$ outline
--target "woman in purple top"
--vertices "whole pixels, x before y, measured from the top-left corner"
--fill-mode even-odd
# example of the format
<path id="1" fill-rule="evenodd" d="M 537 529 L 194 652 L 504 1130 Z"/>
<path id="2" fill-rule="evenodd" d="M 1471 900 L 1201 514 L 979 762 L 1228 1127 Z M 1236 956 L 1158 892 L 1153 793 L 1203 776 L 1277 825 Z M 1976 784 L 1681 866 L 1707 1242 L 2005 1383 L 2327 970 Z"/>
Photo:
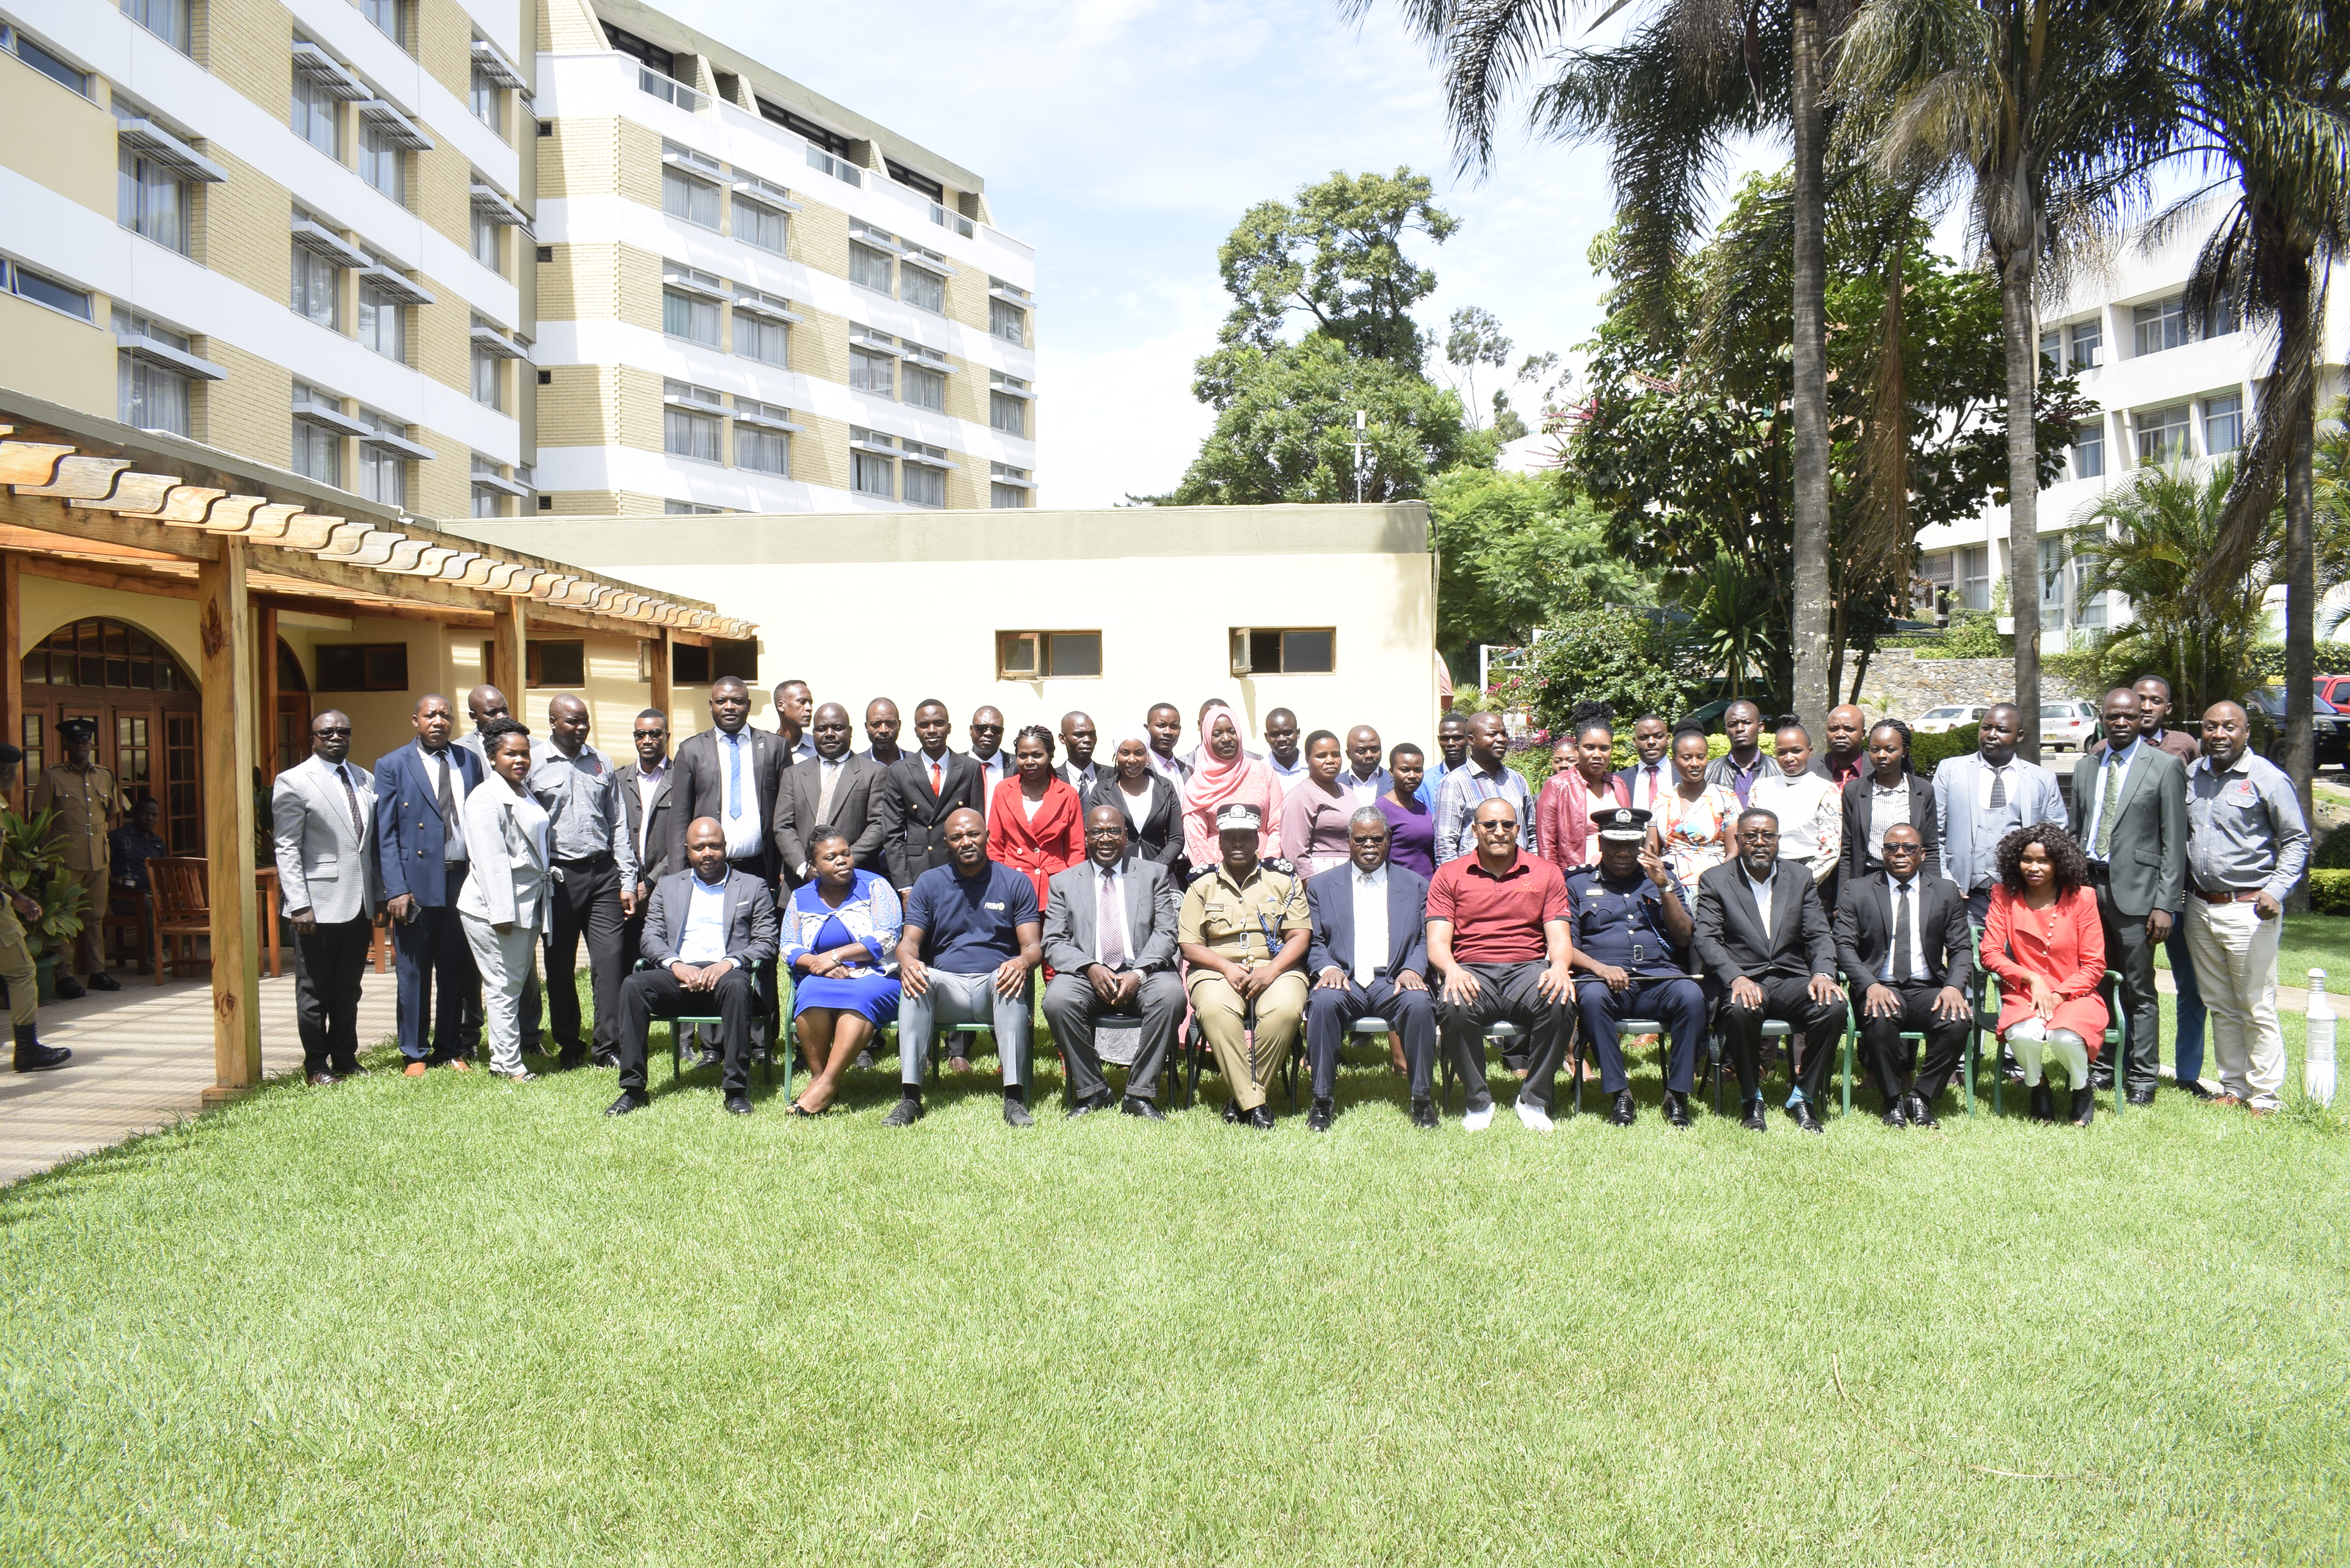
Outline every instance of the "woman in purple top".
<path id="1" fill-rule="evenodd" d="M 1390 826 L 1389 861 L 1430 879 L 1434 876 L 1435 829 L 1430 805 L 1419 795 L 1425 771 L 1424 755 L 1419 747 L 1405 742 L 1395 746 L 1389 753 L 1388 769 L 1393 784 L 1390 792 L 1378 797 L 1376 803 Z"/>
<path id="2" fill-rule="evenodd" d="M 1308 764 L 1307 776 L 1289 792 L 1284 801 L 1279 842 L 1281 855 L 1291 862 L 1301 877 L 1347 865 L 1350 851 L 1347 824 L 1354 806 L 1336 783 L 1346 759 L 1336 734 L 1325 729 L 1310 735 L 1303 747 Z"/>

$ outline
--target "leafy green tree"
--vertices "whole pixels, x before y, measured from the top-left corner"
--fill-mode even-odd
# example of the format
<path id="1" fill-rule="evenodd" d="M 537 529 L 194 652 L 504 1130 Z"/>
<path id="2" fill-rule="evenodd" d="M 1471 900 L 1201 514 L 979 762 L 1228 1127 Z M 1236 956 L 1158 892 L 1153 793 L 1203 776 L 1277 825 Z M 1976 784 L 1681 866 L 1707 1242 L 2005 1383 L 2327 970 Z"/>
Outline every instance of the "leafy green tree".
<path id="1" fill-rule="evenodd" d="M 1630 718 L 1652 710 L 1672 719 L 1685 712 L 1708 679 L 1709 656 L 1700 644 L 1692 641 L 1667 612 L 1597 605 L 1558 617 L 1546 627 L 1533 653 L 1534 674 L 1541 693 L 1534 709 L 1540 722 L 1552 729 L 1565 723 L 1576 702 L 1607 701 L 1617 716 L 1619 732 L 1628 733 Z"/>
<path id="2" fill-rule="evenodd" d="M 1419 497 L 1430 475 L 1462 463 L 1490 468 L 1496 455 L 1493 436 L 1472 428 L 1458 398 L 1393 361 L 1351 354 L 1342 344 L 1316 331 L 1300 343 L 1231 349 L 1232 381 L 1214 428 L 1169 500 L 1172 504 L 1260 504 L 1286 502 L 1334 504 L 1356 501 L 1356 411 L 1365 412 L 1367 472 L 1362 499 L 1381 502 Z"/>
<path id="3" fill-rule="evenodd" d="M 1653 603 L 1653 588 L 1610 550 L 1602 515 L 1559 473 L 1525 474 L 1463 465 L 1432 476 L 1426 487 L 1440 558 L 1437 641 L 1460 680 L 1473 679 L 1479 643 L 1525 645 L 1538 628 L 1555 628 L 1568 612 L 1599 605 L 1632 606 Z"/>

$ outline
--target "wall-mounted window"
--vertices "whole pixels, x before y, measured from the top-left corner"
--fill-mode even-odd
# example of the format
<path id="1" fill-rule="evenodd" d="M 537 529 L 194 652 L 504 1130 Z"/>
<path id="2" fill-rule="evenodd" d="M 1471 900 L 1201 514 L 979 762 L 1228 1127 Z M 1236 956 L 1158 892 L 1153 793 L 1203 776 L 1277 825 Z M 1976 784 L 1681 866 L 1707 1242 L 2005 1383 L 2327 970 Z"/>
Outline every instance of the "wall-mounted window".
<path id="1" fill-rule="evenodd" d="M 1102 671 L 1101 633 L 1097 630 L 1079 631 L 1009 631 L 997 633 L 997 678 L 1001 680 L 1032 680 L 1099 677 Z"/>
<path id="2" fill-rule="evenodd" d="M 1026 381 L 995 373 L 991 374 L 990 413 L 991 428 L 1002 433 L 1024 439 L 1029 435 L 1026 410 L 1030 395 Z"/>
<path id="3" fill-rule="evenodd" d="M 1234 628 L 1231 633 L 1232 673 L 1235 675 L 1265 674 L 1332 673 L 1335 670 L 1335 628 Z"/>
<path id="4" fill-rule="evenodd" d="M 2185 461 L 2192 455 L 2189 405 L 2182 403 L 2141 413 L 2137 417 L 2138 462 L 2143 464 L 2156 464 Z"/>
<path id="5" fill-rule="evenodd" d="M 899 268 L 900 297 L 903 302 L 934 313 L 944 314 L 944 278 L 910 259 Z"/>
<path id="6" fill-rule="evenodd" d="M 0 22 L 0 51 L 12 54 L 25 64 L 57 83 L 86 98 L 91 96 L 89 76 L 12 26 Z"/>
<path id="7" fill-rule="evenodd" d="M 369 23 L 396 43 L 406 45 L 406 35 L 403 0 L 357 0 L 358 7 Z"/>
<path id="8" fill-rule="evenodd" d="M 478 60 L 472 67 L 468 107 L 475 118 L 503 138 L 504 134 L 504 94 L 499 83 Z"/>
<path id="9" fill-rule="evenodd" d="M 88 322 L 94 319 L 90 294 L 40 272 L 26 268 L 20 264 L 0 260 L 0 273 L 4 273 L 7 293 Z"/>
<path id="10" fill-rule="evenodd" d="M 1029 471 L 998 462 L 991 462 L 990 505 L 995 509 L 1025 509 L 1033 504 L 1034 483 Z"/>
<path id="11" fill-rule="evenodd" d="M 502 357 L 483 345 L 475 344 L 472 350 L 472 392 L 475 402 L 500 410 L 504 410 Z"/>
<path id="12" fill-rule="evenodd" d="M 193 387 L 200 380 L 223 379 L 222 369 L 193 355 L 191 337 L 118 306 L 113 309 L 111 326 L 118 343 L 118 419 L 137 428 L 191 435 Z"/>
<path id="13" fill-rule="evenodd" d="M 373 95 L 350 71 L 315 43 L 297 38 L 292 44 L 291 127 L 295 134 L 329 157 L 341 160 L 339 108 L 342 102 L 365 100 Z"/>
<path id="14" fill-rule="evenodd" d="M 720 339 L 720 302 L 725 295 L 717 277 L 672 262 L 663 262 L 663 330 L 666 335 L 716 348 Z"/>
<path id="15" fill-rule="evenodd" d="M 2206 447 L 2207 454 L 2215 457 L 2238 452 L 2243 446 L 2243 404 L 2241 395 L 2228 395 L 2206 400 L 2204 403 Z"/>
<path id="16" fill-rule="evenodd" d="M 723 426 L 722 396 L 716 390 L 677 380 L 664 381 L 664 450 L 670 454 L 717 464 L 724 461 L 723 443 Z"/>
<path id="17" fill-rule="evenodd" d="M 746 199 L 738 192 L 733 203 L 733 235 L 745 243 L 780 254 L 787 251 L 788 220 L 785 212 L 757 201 Z"/>
<path id="18" fill-rule="evenodd" d="M 2182 296 L 2174 296 L 2169 298 L 2133 307 L 2135 354 L 2141 357 L 2178 348 L 2189 342 L 2188 322 Z"/>
<path id="19" fill-rule="evenodd" d="M 945 468 L 919 461 L 913 454 L 918 443 L 906 443 L 910 455 L 900 462 L 902 498 L 907 504 L 939 508 L 945 506 Z M 926 453 L 938 452 L 941 449 L 923 446 L 920 451 Z"/>
<path id="20" fill-rule="evenodd" d="M 662 206 L 666 214 L 713 230 L 719 228 L 720 193 L 717 183 L 718 167 L 714 160 L 673 142 L 663 141 Z M 711 178 L 698 178 L 696 171 L 706 172 Z"/>
<path id="21" fill-rule="evenodd" d="M 367 256 L 343 240 L 331 228 L 300 208 L 294 209 L 289 305 L 297 316 L 330 329 L 340 330 L 340 277 L 346 268 L 365 264 Z"/>
<path id="22" fill-rule="evenodd" d="M 902 400 L 909 405 L 934 411 L 943 411 L 948 372 L 943 367 L 931 363 L 921 350 L 917 357 L 907 360 L 904 365 Z"/>
<path id="23" fill-rule="evenodd" d="M 2102 352 L 2102 319 L 2094 319 L 2086 322 L 2074 324 L 2069 329 L 2072 369 L 2076 371 L 2096 368 L 2100 364 Z"/>
<path id="24" fill-rule="evenodd" d="M 890 159 L 884 158 L 885 170 L 890 179 L 921 193 L 934 202 L 941 201 L 945 193 L 941 183 Z"/>
<path id="25" fill-rule="evenodd" d="M 355 415 L 358 423 L 365 429 L 358 443 L 358 492 L 364 497 L 385 504 L 404 507 L 408 500 L 407 475 L 410 462 L 423 459 L 428 460 L 434 454 L 411 441 L 410 426 L 374 410 L 360 407 Z"/>
<path id="26" fill-rule="evenodd" d="M 513 514 L 515 504 L 527 494 L 526 486 L 505 476 L 503 467 L 494 459 L 476 453 L 471 456 L 471 497 L 473 516 L 491 519 Z"/>
<path id="27" fill-rule="evenodd" d="M 190 183 L 179 169 L 125 143 L 118 151 L 118 220 L 121 226 L 182 255 L 189 253 L 192 225 L 192 194 Z"/>
<path id="28" fill-rule="evenodd" d="M 408 649 L 405 643 L 378 643 L 374 644 L 317 644 L 314 649 L 317 691 L 404 691 L 408 686 Z"/>
<path id="29" fill-rule="evenodd" d="M 768 319 L 738 308 L 733 317 L 733 345 L 736 355 L 778 368 L 789 368 L 789 327 L 785 323 Z"/>
<path id="30" fill-rule="evenodd" d="M 406 363 L 404 314 L 401 303 L 381 284 L 362 281 L 358 292 L 357 339 L 369 349 L 392 360 Z"/>
<path id="31" fill-rule="evenodd" d="M 889 253 L 852 241 L 849 245 L 849 277 L 853 284 L 884 293 L 891 292 L 892 257 Z"/>
<path id="32" fill-rule="evenodd" d="M 735 426 L 735 466 L 785 478 L 791 477 L 789 432 L 762 428 L 738 421 Z"/>
<path id="33" fill-rule="evenodd" d="M 2077 480 L 2102 476 L 2105 471 L 2105 421 L 2102 416 L 2083 422 L 2076 427 L 2072 450 L 2072 477 Z"/>
<path id="34" fill-rule="evenodd" d="M 503 250 L 501 226 L 493 216 L 476 207 L 471 213 L 471 253 L 475 260 L 493 272 L 504 275 Z"/>
<path id="35" fill-rule="evenodd" d="M 120 0 L 120 10 L 132 21 L 183 53 L 191 49 L 191 0 Z"/>
<path id="36" fill-rule="evenodd" d="M 674 516 L 723 515 L 723 508 L 671 499 L 664 501 L 664 514 Z M 696 683 L 679 674 L 673 678 L 680 683 Z M 699 680 L 705 682 L 709 678 L 705 672 Z M 706 654 L 706 650 L 696 649 L 690 651 Z M 676 651 L 682 653 L 688 650 L 680 646 Z"/>
<path id="37" fill-rule="evenodd" d="M 852 490 L 856 493 L 883 499 L 895 500 L 895 438 L 854 426 L 850 427 Z"/>
<path id="38" fill-rule="evenodd" d="M 404 147 L 394 130 L 379 121 L 361 118 L 359 138 L 359 171 L 369 184 L 396 203 L 406 205 Z"/>
<path id="39" fill-rule="evenodd" d="M 1026 311 L 1003 299 L 990 298 L 990 329 L 993 335 L 1012 344 L 1024 346 L 1026 336 Z"/>
<path id="40" fill-rule="evenodd" d="M 343 483 L 340 462 L 344 419 L 339 400 L 297 381 L 292 388 L 296 416 L 292 421 L 291 464 L 294 472 L 338 488 Z"/>
<path id="41" fill-rule="evenodd" d="M 547 687 L 577 689 L 585 686 L 585 640 L 546 640 L 525 639 L 526 684 L 533 688 Z"/>
<path id="42" fill-rule="evenodd" d="M 875 348 L 863 348 L 852 343 L 849 355 L 849 384 L 853 389 L 869 392 L 879 396 L 895 398 L 897 357 Z"/>

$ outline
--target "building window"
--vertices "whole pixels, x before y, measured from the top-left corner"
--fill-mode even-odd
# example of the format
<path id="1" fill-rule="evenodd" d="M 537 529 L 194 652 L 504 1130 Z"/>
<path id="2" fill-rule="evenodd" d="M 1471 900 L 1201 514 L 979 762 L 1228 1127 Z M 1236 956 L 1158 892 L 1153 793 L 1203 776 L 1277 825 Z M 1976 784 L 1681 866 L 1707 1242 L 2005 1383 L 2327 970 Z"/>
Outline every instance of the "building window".
<path id="1" fill-rule="evenodd" d="M 188 376 L 150 362 L 125 351 L 119 355 L 119 420 L 141 430 L 166 431 L 183 436 L 190 435 L 191 379 Z M 144 334 L 184 351 L 188 340 L 147 325 Z M 118 335 L 125 323 L 121 313 L 117 311 Z"/>
<path id="2" fill-rule="evenodd" d="M 851 283 L 884 293 L 891 292 L 891 258 L 888 254 L 852 242 L 849 246 L 849 275 Z"/>
<path id="3" fill-rule="evenodd" d="M 501 370 L 501 357 L 485 348 L 474 346 L 472 355 L 472 390 L 475 402 L 503 411 L 503 376 Z"/>
<path id="4" fill-rule="evenodd" d="M 2077 480 L 2099 477 L 2105 472 L 2105 436 L 2104 421 L 2101 417 L 2081 423 L 2075 430 L 2072 452 L 2072 477 Z"/>
<path id="5" fill-rule="evenodd" d="M 2068 554 L 2065 537 L 2062 535 L 2043 535 L 2038 540 L 2042 582 L 2042 613 L 2045 619 L 2063 624 L 2065 599 L 2065 582 Z"/>
<path id="6" fill-rule="evenodd" d="M 405 364 L 404 317 L 401 306 L 390 295 L 375 284 L 362 284 L 358 294 L 358 338 L 363 346 L 384 357 Z"/>
<path id="7" fill-rule="evenodd" d="M 504 134 L 503 91 L 495 78 L 477 61 L 472 67 L 469 106 L 473 116 L 503 138 Z"/>
<path id="8" fill-rule="evenodd" d="M 849 384 L 853 389 L 865 391 L 884 397 L 895 397 L 895 358 L 889 355 L 852 346 L 849 357 Z"/>
<path id="9" fill-rule="evenodd" d="M 895 499 L 893 460 L 878 453 L 854 450 L 851 453 L 852 473 L 852 489 L 855 493 L 887 499 Z"/>
<path id="10" fill-rule="evenodd" d="M 362 441 L 359 449 L 359 493 L 366 499 L 386 504 L 404 507 L 406 501 L 406 461 L 402 455 L 388 448 Z"/>
<path id="11" fill-rule="evenodd" d="M 790 439 L 787 432 L 764 430 L 739 422 L 735 425 L 735 466 L 786 478 L 790 476 Z"/>
<path id="12" fill-rule="evenodd" d="M 907 504 L 942 508 L 945 504 L 945 473 L 943 470 L 909 461 L 902 463 L 903 499 Z"/>
<path id="13" fill-rule="evenodd" d="M 719 344 L 719 308 L 716 302 L 676 290 L 665 289 L 663 293 L 663 330 L 666 335 L 683 338 L 714 348 Z"/>
<path id="14" fill-rule="evenodd" d="M 2052 376 L 2061 375 L 2064 370 L 2063 337 L 2060 331 L 2049 330 L 2042 333 L 2038 341 L 2043 373 Z"/>
<path id="15" fill-rule="evenodd" d="M 15 263 L 0 261 L 0 269 L 5 269 L 8 293 L 86 321 L 93 320 L 93 309 L 89 294 Z"/>
<path id="16" fill-rule="evenodd" d="M 940 182 L 921 174 L 893 160 L 884 158 L 885 171 L 890 179 L 921 193 L 934 202 L 941 201 L 944 194 L 944 188 Z"/>
<path id="17" fill-rule="evenodd" d="M 2093 320 L 2075 324 L 2069 328 L 2072 367 L 2075 371 L 2095 368 L 2099 365 L 2102 349 L 2102 320 Z"/>
<path id="18" fill-rule="evenodd" d="M 585 687 L 585 640 L 545 640 L 525 639 L 526 686 L 577 689 Z"/>
<path id="19" fill-rule="evenodd" d="M 182 254 L 190 249 L 192 197 L 188 182 L 175 170 L 125 147 L 119 153 L 118 220 L 121 226 Z"/>
<path id="20" fill-rule="evenodd" d="M 935 411 L 944 411 L 946 375 L 910 360 L 904 368 L 902 400 L 909 405 Z"/>
<path id="21" fill-rule="evenodd" d="M 364 18 L 396 43 L 405 44 L 404 20 L 402 13 L 402 0 L 357 0 Z"/>
<path id="22" fill-rule="evenodd" d="M 86 98 L 91 96 L 88 75 L 79 70 L 12 26 L 0 23 L 0 48 L 16 55 L 21 61 L 56 82 Z"/>
<path id="23" fill-rule="evenodd" d="M 384 128 L 370 120 L 360 124 L 359 142 L 359 171 L 369 184 L 398 204 L 405 205 L 404 165 L 401 147 L 392 140 Z"/>
<path id="24" fill-rule="evenodd" d="M 920 308 L 941 314 L 944 312 L 944 279 L 921 267 L 910 265 L 899 268 L 902 301 Z"/>
<path id="25" fill-rule="evenodd" d="M 503 275 L 501 225 L 494 217 L 479 207 L 474 207 L 471 213 L 472 231 L 472 254 L 476 260 L 494 272 Z"/>
<path id="26" fill-rule="evenodd" d="M 122 13 L 133 21 L 184 54 L 191 49 L 191 0 L 121 0 Z"/>
<path id="27" fill-rule="evenodd" d="M 1024 345 L 1026 331 L 1025 323 L 1026 312 L 1018 306 L 1002 299 L 990 299 L 990 330 L 995 337 L 1015 345 Z"/>
<path id="28" fill-rule="evenodd" d="M 1028 471 L 998 462 L 991 462 L 990 504 L 993 509 L 1024 509 L 1030 506 L 1033 487 Z"/>
<path id="29" fill-rule="evenodd" d="M 405 691 L 408 686 L 408 649 L 405 643 L 319 644 L 314 648 L 317 691 L 322 692 Z"/>
<path id="30" fill-rule="evenodd" d="M 1991 549 L 1987 545 L 1964 546 L 1958 551 L 1961 601 L 1966 607 L 1978 610 L 1987 610 L 1991 604 Z"/>
<path id="31" fill-rule="evenodd" d="M 733 342 L 735 354 L 778 368 L 788 368 L 789 329 L 787 324 L 769 320 L 738 310 L 733 317 Z"/>
<path id="32" fill-rule="evenodd" d="M 997 680 L 1032 680 L 1099 677 L 1102 671 L 1101 632 L 1091 631 L 1013 631 L 997 633 Z"/>
<path id="33" fill-rule="evenodd" d="M 719 227 L 719 191 L 715 185 L 690 176 L 673 167 L 664 167 L 662 173 L 662 208 L 667 214 L 714 231 Z"/>
<path id="34" fill-rule="evenodd" d="M 990 427 L 998 432 L 1024 439 L 1027 438 L 1028 431 L 1025 417 L 1026 404 L 1024 400 L 997 391 L 990 394 Z"/>
<path id="35" fill-rule="evenodd" d="M 2137 454 L 2140 464 L 2156 464 L 2185 461 L 2192 455 L 2189 406 L 2183 403 L 2143 413 L 2137 417 Z"/>
<path id="36" fill-rule="evenodd" d="M 340 454 L 341 434 L 326 425 L 297 418 L 292 423 L 292 467 L 294 472 L 331 485 L 341 485 Z"/>
<path id="37" fill-rule="evenodd" d="M 291 119 L 294 133 L 329 157 L 339 160 L 338 100 L 317 78 L 298 69 L 292 75 Z"/>
<path id="38" fill-rule="evenodd" d="M 2184 312 L 2183 296 L 2175 296 L 2167 299 L 2134 307 L 2135 354 L 2141 357 L 2178 348 L 2188 341 L 2188 321 Z"/>
<path id="39" fill-rule="evenodd" d="M 784 213 L 737 198 L 733 204 L 733 233 L 735 237 L 748 244 L 779 254 L 785 253 L 787 238 L 787 217 Z"/>
<path id="40" fill-rule="evenodd" d="M 2204 403 L 2206 448 L 2207 454 L 2215 457 L 2237 452 L 2242 447 L 2243 401 L 2239 394 L 2207 399 Z"/>
<path id="41" fill-rule="evenodd" d="M 1234 628 L 1232 633 L 1232 672 L 1235 675 L 1281 673 L 1332 673 L 1335 670 L 1335 632 L 1334 628 Z"/>
<path id="42" fill-rule="evenodd" d="M 339 268 L 334 261 L 296 241 L 291 248 L 291 308 L 302 317 L 331 329 L 339 329 Z"/>
<path id="43" fill-rule="evenodd" d="M 713 390 L 674 380 L 664 381 L 664 450 L 671 454 L 711 462 L 723 462 L 723 421 L 718 415 L 679 405 L 681 400 L 717 408 L 721 395 Z"/>
<path id="44" fill-rule="evenodd" d="M 664 514 L 677 516 L 723 515 L 723 508 L 674 500 L 664 500 Z M 697 648 L 690 649 L 682 645 L 673 645 L 673 652 L 679 655 L 690 653 L 706 656 L 708 650 Z M 705 668 L 700 681 L 689 680 L 685 676 L 678 675 L 674 677 L 681 684 L 706 683 L 709 678 Z"/>

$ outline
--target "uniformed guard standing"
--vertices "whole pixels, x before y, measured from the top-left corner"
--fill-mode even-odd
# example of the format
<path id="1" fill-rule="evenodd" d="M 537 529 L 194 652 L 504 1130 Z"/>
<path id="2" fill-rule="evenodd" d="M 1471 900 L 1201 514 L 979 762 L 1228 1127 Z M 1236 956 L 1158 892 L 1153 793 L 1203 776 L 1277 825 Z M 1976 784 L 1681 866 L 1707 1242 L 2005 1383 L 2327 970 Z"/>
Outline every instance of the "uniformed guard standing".
<path id="1" fill-rule="evenodd" d="M 1610 1124 L 1629 1127 L 1637 1116 L 1615 1023 L 1625 1018 L 1654 1018 L 1665 1025 L 1670 1043 L 1663 1115 L 1674 1127 L 1690 1125 L 1686 1100 L 1693 1085 L 1695 1053 L 1704 1033 L 1707 1011 L 1701 985 L 1688 975 L 1686 953 L 1694 928 L 1663 859 L 1645 849 L 1649 811 L 1618 806 L 1595 815 L 1600 854 L 1598 865 L 1569 874 L 1566 883 L 1574 911 L 1572 967 L 1577 971 L 1575 998 L 1584 1037 L 1600 1064 L 1602 1091 L 1613 1097 Z"/>
<path id="2" fill-rule="evenodd" d="M 71 1054 L 68 1049 L 41 1045 L 36 1033 L 37 975 L 19 919 L 38 920 L 43 911 L 38 902 L 11 886 L 0 902 L 0 980 L 6 981 L 14 1043 L 13 1067 L 17 1072 L 39 1071 L 65 1065 Z M 14 789 L 23 753 L 17 747 L 0 742 L 0 796 Z"/>
<path id="3" fill-rule="evenodd" d="M 88 989 L 112 992 L 120 987 L 106 971 L 102 951 L 100 918 L 108 907 L 110 858 L 108 834 L 120 819 L 122 804 L 114 774 L 92 761 L 96 725 L 87 719 L 69 719 L 57 725 L 56 732 L 65 753 L 65 762 L 44 770 L 29 801 L 30 815 L 55 807 L 57 814 L 49 836 L 63 844 L 67 867 L 87 889 L 86 919 L 68 963 L 61 963 L 55 985 L 59 1000 L 76 1000 L 87 994 L 69 971 L 85 974 Z"/>
<path id="4" fill-rule="evenodd" d="M 1180 908 L 1178 934 L 1192 1009 L 1233 1095 L 1225 1108 L 1225 1119 L 1269 1131 L 1274 1124 L 1264 1088 L 1299 1040 L 1309 991 L 1303 966 L 1311 933 L 1311 909 L 1303 882 L 1284 861 L 1262 861 L 1257 851 L 1263 818 L 1255 806 L 1228 804 L 1217 815 L 1220 864 L 1191 884 Z M 1253 1003 L 1254 1019 L 1253 1041 L 1248 1020 Z"/>

